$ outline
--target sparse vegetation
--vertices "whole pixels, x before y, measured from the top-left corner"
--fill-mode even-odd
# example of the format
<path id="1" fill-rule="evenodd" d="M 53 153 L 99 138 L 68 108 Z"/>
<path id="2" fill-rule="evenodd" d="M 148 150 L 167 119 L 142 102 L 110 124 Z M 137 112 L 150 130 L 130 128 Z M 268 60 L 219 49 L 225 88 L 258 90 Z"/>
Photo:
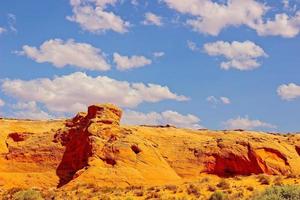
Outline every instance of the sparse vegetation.
<path id="1" fill-rule="evenodd" d="M 16 200 L 44 200 L 44 199 L 41 194 L 40 191 L 32 189 L 28 189 L 26 190 L 22 190 L 17 192 L 13 195 L 13 199 Z"/>
<path id="2" fill-rule="evenodd" d="M 198 187 L 193 184 L 189 184 L 187 188 L 187 193 L 190 195 L 194 195 L 196 197 L 200 197 L 200 193 Z"/>
<path id="3" fill-rule="evenodd" d="M 300 187 L 298 186 L 290 185 L 287 185 L 283 186 L 273 186 L 267 189 L 263 192 L 260 194 L 253 197 L 253 200 L 299 200 L 300 198 Z"/>
<path id="4" fill-rule="evenodd" d="M 204 177 L 204 178 L 200 180 L 200 183 L 205 183 L 209 182 L 210 179 L 208 177 Z"/>
<path id="5" fill-rule="evenodd" d="M 221 191 L 217 191 L 215 192 L 210 196 L 209 200 L 228 200 L 228 196 L 222 192 Z"/>
<path id="6" fill-rule="evenodd" d="M 143 190 L 138 190 L 134 192 L 136 194 L 134 195 L 140 197 L 144 196 L 144 194 Z"/>
<path id="7" fill-rule="evenodd" d="M 212 185 L 208 185 L 208 191 L 212 192 L 216 191 L 216 187 Z"/>
<path id="8" fill-rule="evenodd" d="M 165 189 L 173 192 L 176 193 L 178 188 L 176 185 L 167 185 L 166 184 Z"/>
<path id="9" fill-rule="evenodd" d="M 150 193 L 149 193 L 145 199 L 147 200 L 150 199 L 158 199 L 162 196 L 158 193 L 156 192 L 152 192 Z"/>
<path id="10" fill-rule="evenodd" d="M 260 174 L 262 175 L 258 175 L 258 181 L 263 185 L 269 185 L 271 182 L 270 177 L 266 176 L 268 175 Z"/>
<path id="11" fill-rule="evenodd" d="M 223 190 L 230 189 L 230 183 L 224 179 L 222 179 L 217 185 L 217 187 Z"/>
<path id="12" fill-rule="evenodd" d="M 194 200 L 198 199 L 203 200 L 207 199 L 210 200 L 251 200 L 300 200 L 300 187 L 291 185 L 285 186 L 279 184 L 287 183 L 294 184 L 294 179 L 288 180 L 281 176 L 254 175 L 250 177 L 240 177 L 241 180 L 233 178 L 226 178 L 220 179 L 216 177 L 208 177 L 211 179 L 207 182 L 203 181 L 188 182 L 180 184 L 173 184 L 147 187 L 141 186 L 128 186 L 127 188 L 111 187 L 100 187 L 95 184 L 80 184 L 68 189 L 64 188 L 35 189 L 30 189 L 14 188 L 1 193 L 1 188 L 0 191 L 0 200 L 43 200 L 66 199 L 73 199 L 75 198 L 84 200 L 88 199 L 111 200 L 115 199 L 119 200 L 123 199 L 127 200 L 140 199 L 146 199 L 150 200 L 154 199 L 171 200 Z M 265 181 L 265 176 L 272 183 L 272 187 L 261 183 L 261 182 Z M 261 188 L 269 188 L 262 192 L 261 193 Z M 219 180 L 218 184 L 213 184 Z"/>
<path id="13" fill-rule="evenodd" d="M 274 185 L 278 186 L 282 186 L 283 184 L 283 180 L 281 176 L 277 176 L 279 177 L 275 177 L 274 182 L 273 180 Z"/>
<path id="14" fill-rule="evenodd" d="M 247 189 L 249 191 L 254 191 L 254 187 L 252 186 L 248 186 Z"/>

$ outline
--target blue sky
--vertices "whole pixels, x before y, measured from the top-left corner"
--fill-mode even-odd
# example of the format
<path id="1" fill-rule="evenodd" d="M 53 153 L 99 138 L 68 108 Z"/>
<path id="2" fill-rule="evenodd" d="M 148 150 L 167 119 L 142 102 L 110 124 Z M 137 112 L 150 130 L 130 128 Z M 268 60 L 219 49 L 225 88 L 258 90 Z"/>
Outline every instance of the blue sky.
<path id="1" fill-rule="evenodd" d="M 28 1 L 7 0 L 0 3 L 0 114 L 7 117 L 28 118 L 53 118 L 73 115 L 77 111 L 85 110 L 86 106 L 91 103 L 113 102 L 119 105 L 125 110 L 124 123 L 137 124 L 174 124 L 180 127 L 199 128 L 203 127 L 212 129 L 239 128 L 288 132 L 299 131 L 300 105 L 300 54 L 300 20 L 299 1 L 274 1 L 236 0 L 228 1 L 194 0 L 181 1 L 177 0 L 143 1 L 96 0 Z"/>

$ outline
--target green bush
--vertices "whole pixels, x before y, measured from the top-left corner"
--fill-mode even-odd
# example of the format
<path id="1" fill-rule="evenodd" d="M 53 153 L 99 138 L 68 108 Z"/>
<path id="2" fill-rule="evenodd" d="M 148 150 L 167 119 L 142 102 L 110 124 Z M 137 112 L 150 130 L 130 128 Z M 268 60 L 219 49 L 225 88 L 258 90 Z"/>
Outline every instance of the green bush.
<path id="1" fill-rule="evenodd" d="M 220 191 L 217 191 L 213 193 L 209 199 L 210 200 L 228 200 L 228 199 L 227 195 Z"/>
<path id="2" fill-rule="evenodd" d="M 269 188 L 268 187 L 265 191 L 258 195 L 253 198 L 253 200 L 299 200 L 300 198 L 300 188 L 299 186 L 291 185 L 286 185 L 284 186 L 273 186 Z"/>
<path id="3" fill-rule="evenodd" d="M 39 191 L 32 189 L 28 189 L 26 190 L 22 190 L 18 192 L 17 192 L 13 195 L 13 199 L 16 200 L 42 200 L 44 199 Z"/>

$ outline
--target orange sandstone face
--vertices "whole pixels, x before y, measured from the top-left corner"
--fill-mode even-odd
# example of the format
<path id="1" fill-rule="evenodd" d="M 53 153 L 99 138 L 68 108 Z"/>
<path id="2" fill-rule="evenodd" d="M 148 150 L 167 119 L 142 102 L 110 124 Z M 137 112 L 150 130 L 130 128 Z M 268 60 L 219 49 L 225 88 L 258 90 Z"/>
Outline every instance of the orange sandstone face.
<path id="1" fill-rule="evenodd" d="M 96 122 L 100 122 L 105 123 L 105 122 L 110 124 L 114 123 L 119 124 L 121 119 L 122 114 L 122 110 L 115 106 L 110 104 L 102 104 L 100 105 L 93 105 L 89 106 L 88 111 L 87 118 L 92 119 L 96 119 Z"/>
<path id="2" fill-rule="evenodd" d="M 64 186 L 73 186 L 79 183 L 95 183 L 100 186 L 121 186 L 147 184 L 151 185 L 177 183 L 183 182 L 187 180 L 199 180 L 199 176 L 212 176 L 207 174 L 223 176 L 230 175 L 246 175 L 262 173 L 284 175 L 300 175 L 300 139 L 297 135 L 287 136 L 245 131 L 217 131 L 180 129 L 173 127 L 119 126 L 122 113 L 121 109 L 109 104 L 91 105 L 86 113 L 80 113 L 71 120 L 64 121 L 43 121 L 39 122 L 15 120 L 0 120 L 0 141 L 3 149 L 0 155 L 0 182 L 8 186 L 26 186 L 29 181 L 34 186 L 44 186 L 46 181 L 49 187 Z M 17 183 L 11 181 L 11 175 L 20 174 Z"/>

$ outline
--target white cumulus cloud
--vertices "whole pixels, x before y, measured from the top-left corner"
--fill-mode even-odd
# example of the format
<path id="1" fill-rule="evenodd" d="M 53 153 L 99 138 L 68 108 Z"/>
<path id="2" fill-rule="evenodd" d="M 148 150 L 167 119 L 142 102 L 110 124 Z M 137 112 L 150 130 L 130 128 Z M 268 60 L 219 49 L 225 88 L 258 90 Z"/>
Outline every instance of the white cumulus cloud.
<path id="1" fill-rule="evenodd" d="M 240 42 L 236 41 L 230 42 L 219 41 L 211 43 L 206 43 L 203 48 L 204 48 L 204 52 L 211 56 L 222 56 L 226 58 L 228 60 L 221 63 L 221 68 L 227 70 L 231 68 L 232 68 L 244 71 L 247 70 L 252 70 L 259 67 L 261 65 L 258 61 L 258 58 L 265 57 L 267 57 L 267 55 L 261 47 L 250 41 Z"/>
<path id="2" fill-rule="evenodd" d="M 122 123 L 130 125 L 167 125 L 167 124 L 183 128 L 189 128 L 198 129 L 203 127 L 199 124 L 200 123 L 200 119 L 196 116 L 191 114 L 184 115 L 179 113 L 175 111 L 168 110 L 160 113 L 156 112 L 143 113 L 130 110 L 125 110 L 124 115 L 122 121 Z"/>
<path id="3" fill-rule="evenodd" d="M 284 84 L 279 86 L 277 90 L 277 94 L 284 100 L 292 100 L 296 98 L 299 98 L 300 96 L 300 86 L 295 84 L 296 83 L 291 83 L 289 84 Z"/>
<path id="4" fill-rule="evenodd" d="M 105 71 L 110 69 L 110 66 L 106 60 L 105 56 L 100 49 L 96 48 L 89 44 L 85 43 L 77 43 L 72 39 L 65 41 L 58 39 L 50 39 L 52 40 L 45 41 L 39 48 L 26 45 L 22 47 L 23 51 L 16 52 L 21 55 L 25 55 L 39 63 L 48 62 L 59 68 L 64 67 L 68 65 L 75 66 L 84 69 Z"/>
<path id="5" fill-rule="evenodd" d="M 231 100 L 227 97 L 220 97 L 210 96 L 205 99 L 211 104 L 215 106 L 221 103 L 222 104 L 226 105 L 231 104 Z"/>
<path id="6" fill-rule="evenodd" d="M 246 115 L 246 117 L 239 117 L 234 119 L 230 119 L 224 123 L 226 129 L 237 129 L 254 130 L 263 128 L 272 129 L 276 129 L 276 126 L 269 123 L 264 122 L 259 120 L 253 120 L 249 119 Z"/>
<path id="7" fill-rule="evenodd" d="M 261 22 L 255 25 L 255 27 L 259 35 L 266 36 L 271 35 L 276 36 L 280 36 L 288 38 L 290 38 L 294 37 L 299 34 L 300 30 L 300 11 L 299 11 L 293 16 L 289 16 L 288 14 L 284 13 L 276 14 L 274 20 L 266 20 L 266 22 Z"/>
<path id="8" fill-rule="evenodd" d="M 144 25 L 152 25 L 161 26 L 163 25 L 162 18 L 159 16 L 151 12 L 147 12 L 145 15 L 145 20 L 143 22 Z"/>
<path id="9" fill-rule="evenodd" d="M 118 53 L 114 53 L 113 56 L 114 63 L 116 64 L 118 70 L 125 71 L 123 70 L 128 70 L 134 68 L 138 68 L 143 67 L 147 65 L 149 65 L 153 62 L 151 60 L 143 56 L 139 56 L 135 55 L 130 57 L 121 55 Z"/>
<path id="10" fill-rule="evenodd" d="M 27 102 L 34 101 L 43 104 L 50 112 L 61 112 L 72 113 L 85 110 L 86 106 L 97 103 L 103 103 L 107 102 L 116 104 L 122 107 L 132 108 L 144 102 L 154 103 L 164 100 L 186 101 L 188 98 L 184 96 L 171 92 L 168 87 L 155 84 L 131 83 L 124 81 L 120 81 L 104 76 L 92 77 L 81 72 L 77 72 L 72 74 L 53 78 L 54 79 L 45 78 L 29 80 L 12 80 L 8 79 L 4 80 L 1 87 L 6 94 L 14 97 L 21 101 Z"/>
<path id="11" fill-rule="evenodd" d="M 73 15 L 66 18 L 69 20 L 75 22 L 79 24 L 83 30 L 86 30 L 93 33 L 102 33 L 111 30 L 120 33 L 124 33 L 128 31 L 128 27 L 131 26 L 129 22 L 123 20 L 121 17 L 110 11 L 107 11 L 107 7 L 111 6 L 115 6 L 118 0 L 69 0 L 73 11 Z"/>
<path id="12" fill-rule="evenodd" d="M 187 24 L 191 26 L 195 31 L 216 36 L 220 33 L 221 30 L 229 26 L 252 25 L 263 16 L 267 9 L 263 3 L 258 2 L 254 0 L 229 0 L 225 3 L 219 3 L 214 1 L 208 0 L 164 0 L 164 1 L 170 8 L 175 10 L 181 13 L 186 14 L 193 16 L 194 17 L 187 20 Z"/>
<path id="13" fill-rule="evenodd" d="M 197 32 L 216 36 L 224 29 L 228 27 L 238 27 L 244 25 L 256 31 L 260 35 L 275 35 L 285 37 L 295 37 L 300 32 L 299 11 L 292 17 L 285 13 L 279 13 L 275 14 L 274 19 L 267 18 L 267 14 L 270 9 L 264 2 L 255 0 L 227 0 L 223 1 L 203 0 L 162 0 L 167 4 L 169 8 L 173 9 L 180 13 L 193 17 L 189 17 L 186 22 L 193 30 Z M 287 1 L 283 2 L 287 5 Z"/>
<path id="14" fill-rule="evenodd" d="M 54 117 L 49 114 L 45 111 L 44 111 L 39 107 L 35 101 L 30 101 L 28 102 L 19 102 L 16 104 L 12 105 L 12 107 L 14 110 L 12 117 L 21 119 L 25 119 L 42 120 L 53 119 Z"/>

